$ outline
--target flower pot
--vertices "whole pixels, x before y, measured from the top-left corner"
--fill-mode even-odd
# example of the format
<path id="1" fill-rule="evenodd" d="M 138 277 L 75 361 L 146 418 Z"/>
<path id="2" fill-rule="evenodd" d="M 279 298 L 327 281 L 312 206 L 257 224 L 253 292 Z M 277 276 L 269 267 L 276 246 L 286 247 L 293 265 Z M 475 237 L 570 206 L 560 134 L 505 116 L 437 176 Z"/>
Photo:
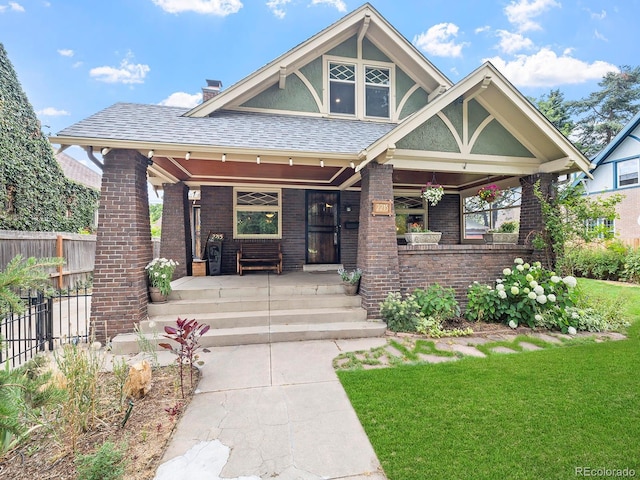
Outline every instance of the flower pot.
<path id="1" fill-rule="evenodd" d="M 516 244 L 518 240 L 518 233 L 511 233 L 494 232 L 490 233 L 484 233 L 483 238 L 486 244 Z"/>
<path id="2" fill-rule="evenodd" d="M 163 295 L 158 287 L 151 287 L 150 285 L 149 290 L 150 298 L 152 303 L 163 303 L 167 302 L 167 296 Z"/>
<path id="3" fill-rule="evenodd" d="M 421 244 L 438 244 L 441 238 L 442 234 L 441 232 L 415 232 L 413 233 L 405 233 L 405 240 L 408 242 L 406 243 L 412 245 Z"/>
<path id="4" fill-rule="evenodd" d="M 345 282 L 344 284 L 343 282 L 344 290 L 346 295 L 355 296 L 357 293 L 359 285 L 359 282 L 354 284 Z"/>

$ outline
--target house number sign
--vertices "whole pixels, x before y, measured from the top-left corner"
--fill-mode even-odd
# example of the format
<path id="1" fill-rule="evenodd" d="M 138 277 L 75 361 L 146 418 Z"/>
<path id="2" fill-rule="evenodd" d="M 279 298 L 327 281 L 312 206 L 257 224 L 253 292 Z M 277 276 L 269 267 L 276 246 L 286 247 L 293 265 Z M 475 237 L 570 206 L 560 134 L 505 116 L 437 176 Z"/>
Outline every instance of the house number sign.
<path id="1" fill-rule="evenodd" d="M 372 201 L 372 216 L 392 216 L 392 201 Z"/>

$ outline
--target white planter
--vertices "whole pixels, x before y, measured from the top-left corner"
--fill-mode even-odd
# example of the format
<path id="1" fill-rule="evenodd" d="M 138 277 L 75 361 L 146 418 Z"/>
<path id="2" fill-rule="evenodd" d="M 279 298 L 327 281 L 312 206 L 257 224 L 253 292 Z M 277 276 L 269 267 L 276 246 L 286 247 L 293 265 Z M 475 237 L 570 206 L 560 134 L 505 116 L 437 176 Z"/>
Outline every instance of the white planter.
<path id="1" fill-rule="evenodd" d="M 438 244 L 441 238 L 442 234 L 441 232 L 425 232 L 421 233 L 406 233 L 404 234 L 407 244 L 413 245 L 420 244 Z"/>
<path id="2" fill-rule="evenodd" d="M 518 233 L 506 233 L 494 232 L 492 233 L 488 233 L 482 234 L 486 244 L 516 244 L 518 240 Z"/>

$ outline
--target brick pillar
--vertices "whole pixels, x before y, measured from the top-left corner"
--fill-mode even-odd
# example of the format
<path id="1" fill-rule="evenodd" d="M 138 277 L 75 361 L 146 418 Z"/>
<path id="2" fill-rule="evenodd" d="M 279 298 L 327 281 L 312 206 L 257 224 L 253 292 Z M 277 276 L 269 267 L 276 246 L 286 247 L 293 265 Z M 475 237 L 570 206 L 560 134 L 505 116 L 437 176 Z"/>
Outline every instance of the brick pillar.
<path id="1" fill-rule="evenodd" d="M 190 206 L 188 196 L 189 188 L 184 183 L 180 182 L 175 184 L 163 184 L 163 191 L 162 232 L 160 250 L 160 257 L 172 259 L 179 263 L 173 275 L 174 280 L 191 274 L 191 263 L 193 259 L 191 233 Z"/>
<path id="2" fill-rule="evenodd" d="M 391 165 L 381 165 L 371 162 L 362 171 L 358 241 L 357 261 L 358 267 L 362 269 L 363 273 L 360 286 L 360 294 L 369 318 L 380 318 L 379 303 L 384 300 L 390 291 L 399 291 L 399 265 L 394 212 L 389 216 L 372 216 L 372 202 L 376 200 L 393 201 L 393 186 L 392 177 L 393 169 Z"/>
<path id="3" fill-rule="evenodd" d="M 119 333 L 130 333 L 134 325 L 147 317 L 147 279 L 144 268 L 152 258 L 152 245 L 151 241 L 147 182 L 147 159 L 136 151 L 126 150 L 113 150 L 104 157 L 104 163 L 99 211 L 91 312 L 91 319 L 97 340 L 104 342 Z"/>
<path id="4" fill-rule="evenodd" d="M 520 178 L 520 182 L 522 190 L 520 216 L 519 237 L 518 244 L 530 245 L 536 235 L 541 233 L 544 228 L 544 221 L 542 215 L 540 202 L 534 193 L 534 186 L 536 182 L 540 181 L 540 190 L 547 198 L 553 195 L 552 184 L 557 180 L 557 174 L 543 173 Z M 543 259 L 547 267 L 551 267 L 555 262 L 554 258 Z M 542 259 L 544 253 L 537 250 L 534 253 L 534 257 Z"/>

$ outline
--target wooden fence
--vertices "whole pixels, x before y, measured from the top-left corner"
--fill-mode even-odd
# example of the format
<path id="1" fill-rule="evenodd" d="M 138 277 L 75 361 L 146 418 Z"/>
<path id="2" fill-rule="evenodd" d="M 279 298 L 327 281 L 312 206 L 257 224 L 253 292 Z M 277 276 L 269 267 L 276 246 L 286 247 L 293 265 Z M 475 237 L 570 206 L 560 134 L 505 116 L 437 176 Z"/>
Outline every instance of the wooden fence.
<path id="1" fill-rule="evenodd" d="M 50 273 L 54 282 L 53 286 L 60 289 L 73 287 L 81 282 L 89 280 L 94 269 L 96 235 L 83 235 L 70 233 L 40 232 L 0 231 L 0 270 L 4 269 L 10 260 L 20 253 L 24 258 L 33 257 L 39 258 L 52 257 L 62 257 L 66 260 L 63 266 L 51 269 Z"/>

